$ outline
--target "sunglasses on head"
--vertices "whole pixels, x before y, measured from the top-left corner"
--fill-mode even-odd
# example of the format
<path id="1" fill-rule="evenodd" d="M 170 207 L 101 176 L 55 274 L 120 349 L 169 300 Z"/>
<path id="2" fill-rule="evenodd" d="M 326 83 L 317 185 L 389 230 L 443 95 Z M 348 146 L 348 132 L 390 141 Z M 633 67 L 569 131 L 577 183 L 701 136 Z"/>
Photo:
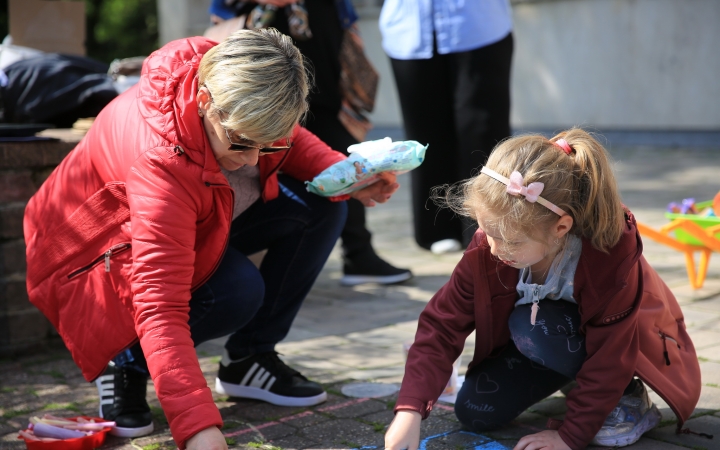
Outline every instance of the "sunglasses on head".
<path id="1" fill-rule="evenodd" d="M 285 145 L 277 146 L 263 146 L 243 144 L 235 142 L 231 139 L 230 134 L 227 129 L 223 128 L 225 131 L 226 136 L 230 145 L 228 148 L 229 151 L 239 152 L 255 150 L 259 150 L 261 155 L 275 153 L 281 151 L 290 149 L 293 145 L 289 138 L 285 138 Z"/>

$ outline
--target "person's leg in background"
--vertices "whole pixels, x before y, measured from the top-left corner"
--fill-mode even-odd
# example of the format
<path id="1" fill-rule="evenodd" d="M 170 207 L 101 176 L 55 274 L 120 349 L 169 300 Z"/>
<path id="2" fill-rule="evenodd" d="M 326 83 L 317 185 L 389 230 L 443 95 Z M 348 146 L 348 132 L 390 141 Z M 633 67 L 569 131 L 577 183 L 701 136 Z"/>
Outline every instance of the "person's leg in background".
<path id="1" fill-rule="evenodd" d="M 462 237 L 461 223 L 449 209 L 436 206 L 430 198 L 430 192 L 433 187 L 459 181 L 456 177 L 456 150 L 455 125 L 453 115 L 453 95 L 448 56 L 435 54 L 432 59 L 420 60 L 404 60 L 390 59 L 399 96 L 404 124 L 405 138 L 429 145 L 424 163 L 411 172 L 412 184 L 412 204 L 415 239 L 419 246 L 429 250 L 434 243 L 449 240 L 460 241 Z"/>
<path id="2" fill-rule="evenodd" d="M 500 142 L 511 136 L 510 121 L 510 78 L 513 49 L 513 36 L 509 33 L 506 37 L 495 43 L 473 50 L 448 55 L 453 87 L 454 124 L 457 143 L 456 151 L 456 180 L 462 180 L 477 174 L 494 147 Z M 477 227 L 477 222 L 463 218 L 463 248 L 468 245 Z"/>
<path id="3" fill-rule="evenodd" d="M 348 211 L 348 217 L 341 234 L 343 253 L 343 270 L 344 274 L 340 282 L 344 285 L 353 285 L 371 282 L 383 284 L 390 284 L 404 281 L 412 277 L 412 273 L 409 269 L 395 267 L 378 256 L 373 248 L 371 241 L 371 234 L 366 225 L 366 213 L 364 205 L 357 200 L 351 199 L 347 201 Z M 335 114 L 328 113 L 323 111 L 317 111 L 310 114 L 307 119 L 306 128 L 317 136 L 332 148 L 347 154 L 347 147 L 359 143 L 344 127 Z"/>
<path id="4" fill-rule="evenodd" d="M 280 195 L 275 199 L 266 203 L 260 199 L 233 221 L 229 246 L 247 256 L 268 249 L 259 268 L 264 281 L 265 293 L 262 305 L 249 323 L 231 335 L 225 346 L 226 354 L 221 362 L 215 389 L 234 397 L 254 398 L 285 406 L 307 406 L 319 403 L 326 399 L 326 394 L 319 384 L 308 380 L 279 359 L 274 349 L 276 344 L 285 338 L 299 309 L 325 263 L 338 238 L 346 220 L 346 202 L 334 202 L 307 192 L 303 183 L 284 175 L 279 175 Z"/>

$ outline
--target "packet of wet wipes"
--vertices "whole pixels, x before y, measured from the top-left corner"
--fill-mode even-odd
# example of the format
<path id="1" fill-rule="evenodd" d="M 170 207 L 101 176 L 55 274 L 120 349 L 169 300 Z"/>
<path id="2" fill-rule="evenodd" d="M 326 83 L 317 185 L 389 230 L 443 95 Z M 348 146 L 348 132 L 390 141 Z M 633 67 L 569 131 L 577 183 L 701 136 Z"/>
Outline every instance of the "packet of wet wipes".
<path id="1" fill-rule="evenodd" d="M 379 174 L 383 172 L 390 172 L 397 174 L 409 171 L 419 166 L 423 161 L 427 147 L 415 141 L 393 141 L 387 137 L 379 140 L 363 142 L 348 147 L 349 157 L 345 160 L 332 165 L 320 173 L 311 181 L 306 183 L 308 191 L 324 197 L 343 195 L 363 188 L 379 181 Z"/>

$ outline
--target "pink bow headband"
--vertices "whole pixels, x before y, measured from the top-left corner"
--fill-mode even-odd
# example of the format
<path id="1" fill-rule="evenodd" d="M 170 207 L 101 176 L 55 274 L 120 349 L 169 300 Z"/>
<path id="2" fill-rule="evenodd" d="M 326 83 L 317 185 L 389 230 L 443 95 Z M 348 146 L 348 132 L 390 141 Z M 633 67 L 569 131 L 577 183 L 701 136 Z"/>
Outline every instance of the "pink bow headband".
<path id="1" fill-rule="evenodd" d="M 528 186 L 524 186 L 524 181 L 522 175 L 517 171 L 512 172 L 509 179 L 500 174 L 495 171 L 484 166 L 481 170 L 481 172 L 491 177 L 507 186 L 507 193 L 514 196 L 523 195 L 527 201 L 533 203 L 537 202 L 562 217 L 567 214 L 564 210 L 540 196 L 544 188 L 544 184 L 540 182 L 531 182 Z"/>

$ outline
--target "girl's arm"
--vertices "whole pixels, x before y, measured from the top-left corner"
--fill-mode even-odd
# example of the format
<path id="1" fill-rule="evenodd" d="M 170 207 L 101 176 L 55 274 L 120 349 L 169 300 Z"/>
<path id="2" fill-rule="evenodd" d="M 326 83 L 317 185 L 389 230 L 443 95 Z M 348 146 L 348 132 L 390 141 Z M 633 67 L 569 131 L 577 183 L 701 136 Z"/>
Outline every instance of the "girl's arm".
<path id="1" fill-rule="evenodd" d="M 473 243 L 466 251 L 463 257 L 456 267 L 450 279 L 432 298 L 420 316 L 415 340 L 409 351 L 402 385 L 395 409 L 396 412 L 401 410 L 416 411 L 425 419 L 444 389 L 452 372 L 452 365 L 462 351 L 466 338 L 475 328 L 475 305 L 476 279 L 482 280 L 482 276 L 476 277 L 475 272 L 482 270 L 479 264 L 482 259 L 477 244 Z"/>

